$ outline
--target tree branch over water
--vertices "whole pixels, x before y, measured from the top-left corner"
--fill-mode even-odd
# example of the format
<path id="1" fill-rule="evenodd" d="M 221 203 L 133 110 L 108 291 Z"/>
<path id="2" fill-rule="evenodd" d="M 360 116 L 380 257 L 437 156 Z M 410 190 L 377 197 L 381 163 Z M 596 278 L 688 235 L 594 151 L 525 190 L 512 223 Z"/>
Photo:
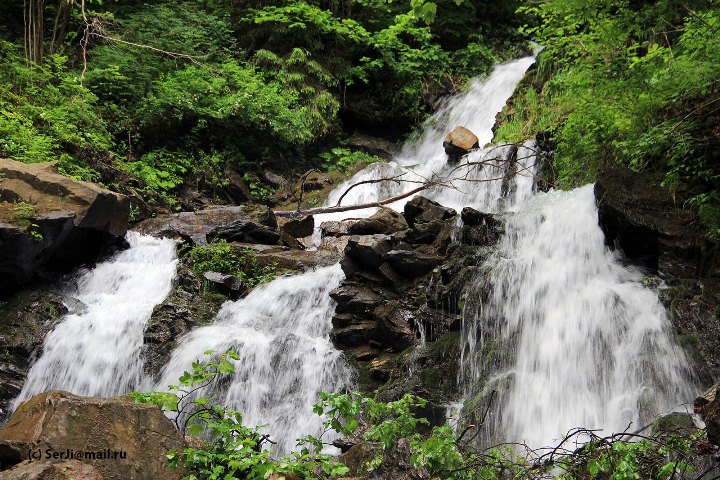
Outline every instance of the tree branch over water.
<path id="1" fill-rule="evenodd" d="M 530 177 L 534 176 L 532 168 L 521 164 L 521 160 L 542 156 L 542 152 L 538 148 L 530 149 L 531 153 L 522 157 L 513 156 L 506 161 L 499 158 L 485 159 L 478 161 L 468 161 L 466 155 L 465 162 L 461 162 L 441 177 L 434 173 L 429 179 L 409 169 L 401 173 L 381 178 L 361 180 L 348 186 L 340 196 L 335 205 L 322 207 L 317 207 L 303 210 L 301 207 L 304 185 L 309 174 L 316 170 L 309 171 L 303 176 L 297 210 L 291 211 L 274 211 L 277 216 L 286 217 L 344 212 L 369 208 L 377 208 L 393 203 L 434 187 L 447 188 L 462 192 L 457 186 L 457 182 L 466 182 L 474 184 L 501 181 L 509 174 Z M 372 202 L 348 205 L 340 205 L 350 191 L 360 186 L 380 183 L 414 184 L 418 186 L 403 193 Z M 470 178 L 470 174 L 482 168 L 502 168 L 502 174 L 489 178 L 476 179 Z M 494 147 L 485 154 L 486 158 L 491 152 L 504 147 L 515 146 L 514 144 L 501 144 Z M 405 178 L 410 174 L 415 175 L 418 179 Z"/>

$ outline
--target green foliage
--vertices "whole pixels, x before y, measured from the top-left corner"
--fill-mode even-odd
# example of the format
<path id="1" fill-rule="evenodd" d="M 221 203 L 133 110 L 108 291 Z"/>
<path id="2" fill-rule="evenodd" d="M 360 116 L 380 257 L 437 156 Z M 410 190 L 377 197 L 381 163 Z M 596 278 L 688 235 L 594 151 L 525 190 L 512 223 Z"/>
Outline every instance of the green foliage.
<path id="1" fill-rule="evenodd" d="M 327 152 L 321 153 L 320 157 L 323 161 L 323 168 L 329 171 L 335 171 L 350 175 L 370 164 L 383 161 L 379 157 L 357 150 L 354 151 L 343 147 L 336 147 Z"/>
<path id="2" fill-rule="evenodd" d="M 189 371 L 185 371 L 179 379 L 179 385 L 171 385 L 168 392 L 134 392 L 128 395 L 136 402 L 156 405 L 163 411 L 175 413 L 175 422 L 179 432 L 192 436 L 202 436 L 206 440 L 201 448 L 187 448 L 183 452 L 169 451 L 168 456 L 169 465 L 173 468 L 184 466 L 186 473 L 185 480 L 214 480 L 240 478 L 251 480 L 263 480 L 274 474 L 294 474 L 306 478 L 324 479 L 337 477 L 348 473 L 348 468 L 319 451 L 322 444 L 320 439 L 309 437 L 303 440 L 307 445 L 291 455 L 273 459 L 270 451 L 261 449 L 267 437 L 260 434 L 257 429 L 243 426 L 241 413 L 217 404 L 215 396 L 204 396 L 197 394 L 223 377 L 234 374 L 235 368 L 232 362 L 240 359 L 239 355 L 232 350 L 222 354 L 206 351 L 211 358 L 205 361 L 196 360 Z"/>
<path id="3" fill-rule="evenodd" d="M 125 168 L 143 182 L 142 191 L 149 195 L 161 197 L 173 205 L 174 199 L 166 195 L 184 183 L 186 173 L 192 168 L 193 160 L 182 153 L 170 152 L 164 149 L 160 149 L 146 153 L 137 161 L 126 164 Z"/>
<path id="4" fill-rule="evenodd" d="M 33 218 L 35 214 L 35 208 L 27 202 L 22 201 L 15 203 L 13 210 L 13 218 L 12 223 L 20 227 L 25 229 L 32 240 L 39 242 L 43 240 L 43 235 L 38 231 L 39 225 L 33 222 Z"/>
<path id="5" fill-rule="evenodd" d="M 623 164 L 636 170 L 647 169 L 662 172 L 665 176 L 664 185 L 686 197 L 716 191 L 720 185 L 720 161 L 709 134 L 718 124 L 717 110 L 712 107 L 718 99 L 715 83 L 720 73 L 720 32 L 714 26 L 718 20 L 717 2 L 699 2 L 695 10 L 688 10 L 679 3 L 668 0 L 640 3 L 607 1 L 550 0 L 521 7 L 520 11 L 535 20 L 524 30 L 545 47 L 538 60 L 537 76 L 533 85 L 526 84 L 510 120 L 499 132 L 501 139 L 516 141 L 538 132 L 550 132 L 556 145 L 555 158 L 561 186 L 571 186 L 592 180 L 598 167 L 607 164 Z M 531 98 L 537 93 L 538 102 Z"/>
<path id="6" fill-rule="evenodd" d="M 224 240 L 216 240 L 206 245 L 195 244 L 189 248 L 185 248 L 184 252 L 189 260 L 191 268 L 197 279 L 202 279 L 203 273 L 211 271 L 234 276 L 244 282 L 247 286 L 252 287 L 268 282 L 275 278 L 275 266 L 260 266 L 250 251 L 240 251 L 229 244 Z"/>
<path id="7" fill-rule="evenodd" d="M 243 175 L 243 179 L 247 184 L 250 191 L 251 198 L 255 201 L 262 202 L 268 199 L 272 195 L 273 191 L 272 189 L 264 185 L 257 175 L 253 173 L 247 173 Z"/>
<path id="8" fill-rule="evenodd" d="M 66 72 L 64 68 L 67 57 L 51 56 L 43 66 L 27 65 L 21 57 L 20 49 L 16 45 L 0 40 L 0 154 L 17 160 L 31 163 L 57 161 L 62 172 L 88 180 L 98 180 L 97 173 L 87 164 L 112 146 L 113 142 L 104 122 L 95 110 L 96 98 L 79 85 L 75 76 Z"/>

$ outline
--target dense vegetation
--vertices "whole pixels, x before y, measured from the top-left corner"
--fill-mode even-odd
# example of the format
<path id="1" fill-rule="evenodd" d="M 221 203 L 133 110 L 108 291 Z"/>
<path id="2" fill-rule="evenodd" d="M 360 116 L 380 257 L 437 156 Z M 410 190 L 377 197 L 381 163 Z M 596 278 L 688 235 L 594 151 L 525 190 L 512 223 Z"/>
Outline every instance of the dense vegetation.
<path id="1" fill-rule="evenodd" d="M 566 188 L 593 180 L 598 169 L 610 165 L 620 165 L 655 175 L 658 183 L 671 190 L 679 207 L 700 208 L 700 218 L 708 232 L 716 237 L 720 236 L 720 98 L 720 4 L 715 0 L 689 2 L 670 0 L 632 2 L 627 0 L 548 0 L 522 7 L 521 11 L 533 20 L 523 30 L 546 48 L 540 53 L 533 77 L 528 78 L 498 134 L 499 140 L 516 141 L 539 132 L 546 133 L 561 187 Z"/>
<path id="2" fill-rule="evenodd" d="M 324 437 L 329 431 L 347 439 L 346 444 L 363 446 L 362 462 L 354 473 L 363 474 L 370 478 L 397 478 L 397 465 L 402 463 L 405 476 L 410 465 L 414 470 L 414 478 L 436 478 L 447 480 L 552 479 L 569 480 L 583 478 L 618 480 L 685 478 L 694 471 L 692 451 L 705 434 L 700 430 L 686 438 L 661 432 L 651 435 L 623 433 L 602 437 L 590 430 L 574 429 L 557 446 L 535 450 L 515 444 L 500 445 L 481 450 L 472 447 L 470 430 L 477 431 L 482 425 L 471 425 L 457 432 L 449 425 L 431 427 L 429 421 L 418 414 L 427 405 L 425 400 L 406 393 L 400 400 L 385 403 L 356 394 L 322 394 L 313 411 L 324 418 L 325 434 L 298 438 L 297 452 L 279 458 L 270 454 L 272 439 L 257 428 L 244 425 L 241 413 L 216 403 L 216 398 L 207 392 L 207 387 L 221 385 L 223 377 L 234 373 L 234 362 L 241 358 L 234 350 L 219 354 L 208 350 L 209 360 L 197 361 L 179 379 L 179 385 L 171 385 L 167 392 L 134 392 L 129 395 L 137 402 L 153 404 L 167 412 L 172 412 L 176 427 L 184 434 L 203 438 L 182 452 L 170 451 L 168 457 L 171 467 L 185 467 L 185 480 L 276 479 L 331 479 L 349 474 L 351 469 L 321 451 L 328 442 Z"/>
<path id="3" fill-rule="evenodd" d="M 62 173 L 86 180 L 98 181 L 143 200 L 173 208 L 193 207 L 177 193 L 189 185 L 216 200 L 228 182 L 228 168 L 236 172 L 257 191 L 262 193 L 262 168 L 267 166 L 284 171 L 323 165 L 322 153 L 337 145 L 357 129 L 403 132 L 429 112 L 428 104 L 436 96 L 461 86 L 465 78 L 486 73 L 501 56 L 517 55 L 519 43 L 513 12 L 519 2 L 454 2 L 450 0 L 387 3 L 382 0 L 296 0 L 219 2 L 212 0 L 161 1 L 144 3 L 135 0 L 87 1 L 84 12 L 75 0 L 29 2 L 4 2 L 0 9 L 0 155 L 27 162 L 58 161 Z"/>

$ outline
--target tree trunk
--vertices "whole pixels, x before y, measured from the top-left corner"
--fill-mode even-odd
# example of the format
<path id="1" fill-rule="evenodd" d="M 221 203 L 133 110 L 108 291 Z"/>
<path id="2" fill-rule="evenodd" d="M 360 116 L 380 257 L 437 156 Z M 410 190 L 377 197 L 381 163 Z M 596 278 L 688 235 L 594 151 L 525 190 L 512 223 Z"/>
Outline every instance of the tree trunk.
<path id="1" fill-rule="evenodd" d="M 28 60 L 39 65 L 43 63 L 44 50 L 43 35 L 44 14 L 45 0 L 24 0 L 24 29 L 25 51 Z"/>

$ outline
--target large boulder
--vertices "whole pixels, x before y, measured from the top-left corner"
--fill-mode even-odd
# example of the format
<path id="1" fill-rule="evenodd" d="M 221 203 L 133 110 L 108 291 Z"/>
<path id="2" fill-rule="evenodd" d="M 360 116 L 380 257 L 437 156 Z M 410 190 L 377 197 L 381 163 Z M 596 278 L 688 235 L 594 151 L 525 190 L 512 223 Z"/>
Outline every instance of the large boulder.
<path id="1" fill-rule="evenodd" d="M 176 214 L 162 215 L 146 220 L 135 226 L 133 230 L 146 234 L 157 236 L 168 236 L 190 241 L 201 245 L 206 244 L 216 238 L 223 238 L 230 241 L 236 241 L 271 244 L 277 243 L 279 236 L 277 232 L 277 220 L 273 212 L 265 206 L 245 206 L 223 207 L 204 210 L 196 212 L 181 212 Z"/>
<path id="2" fill-rule="evenodd" d="M 52 163 L 27 164 L 7 159 L 0 159 L 0 293 L 12 290 L 31 280 L 40 268 L 67 269 L 95 260 L 126 234 L 129 211 L 129 200 L 124 196 L 102 188 L 94 184 L 75 180 L 56 173 Z"/>
<path id="3" fill-rule="evenodd" d="M 50 460 L 32 461 L 26 460 L 7 471 L 0 472 L 0 480 L 104 480 L 104 478 L 99 470 L 91 465 L 75 460 L 70 460 L 59 462 L 54 462 Z"/>
<path id="4" fill-rule="evenodd" d="M 365 219 L 360 219 L 348 226 L 347 232 L 351 235 L 391 234 L 409 228 L 408 224 L 403 215 L 389 208 L 382 208 L 370 217 Z"/>
<path id="5" fill-rule="evenodd" d="M 373 269 L 379 267 L 382 262 L 382 257 L 392 249 L 393 245 L 393 240 L 391 236 L 380 234 L 373 235 L 354 235 L 349 237 L 347 245 L 345 249 L 345 255 L 358 262 L 364 267 Z"/>
<path id="6" fill-rule="evenodd" d="M 185 440 L 166 416 L 154 406 L 134 403 L 126 397 L 105 398 L 81 397 L 65 392 L 51 391 L 40 394 L 21 404 L 0 432 L 0 463 L 5 468 L 16 465 L 25 460 L 58 463 L 74 460 L 98 470 L 104 480 L 125 480 L 130 478 L 138 480 L 177 479 L 182 478 L 183 470 L 169 468 L 166 456 L 169 450 L 182 451 L 186 446 Z M 5 478 L 23 478 L 13 476 Z"/>
<path id="7" fill-rule="evenodd" d="M 394 269 L 406 278 L 413 278 L 422 276 L 430 272 L 443 261 L 443 257 L 437 256 L 430 256 L 419 254 L 415 251 L 401 250 L 392 250 L 386 254 L 385 259 Z"/>
<path id="8" fill-rule="evenodd" d="M 420 223 L 428 223 L 437 221 L 441 222 L 456 215 L 456 211 L 451 208 L 445 207 L 434 201 L 422 196 L 417 196 L 405 204 L 404 209 L 404 215 L 409 225 L 414 226 Z"/>
<path id="9" fill-rule="evenodd" d="M 479 148 L 479 139 L 475 134 L 466 128 L 461 126 L 456 126 L 446 137 L 443 143 L 444 149 L 450 160 L 454 162 L 459 160 L 464 155 L 468 154 L 474 149 Z"/>
<path id="10" fill-rule="evenodd" d="M 314 230 L 314 218 L 312 215 L 309 215 L 298 218 L 280 219 L 280 227 L 283 232 L 294 238 L 303 238 L 312 235 Z"/>
<path id="11" fill-rule="evenodd" d="M 677 207 L 670 192 L 659 187 L 659 181 L 645 174 L 640 174 L 624 168 L 614 168 L 600 172 L 595 186 L 595 194 L 598 204 L 599 222 L 607 238 L 609 245 L 620 248 L 630 261 L 654 273 L 661 271 L 675 275 L 682 274 L 703 274 L 699 271 L 694 271 L 696 267 L 704 267 L 695 261 L 701 247 L 697 230 L 694 226 L 692 214 Z M 687 267 L 688 271 L 682 272 L 675 267 Z M 678 265 L 676 260 L 684 260 L 685 265 Z"/>

